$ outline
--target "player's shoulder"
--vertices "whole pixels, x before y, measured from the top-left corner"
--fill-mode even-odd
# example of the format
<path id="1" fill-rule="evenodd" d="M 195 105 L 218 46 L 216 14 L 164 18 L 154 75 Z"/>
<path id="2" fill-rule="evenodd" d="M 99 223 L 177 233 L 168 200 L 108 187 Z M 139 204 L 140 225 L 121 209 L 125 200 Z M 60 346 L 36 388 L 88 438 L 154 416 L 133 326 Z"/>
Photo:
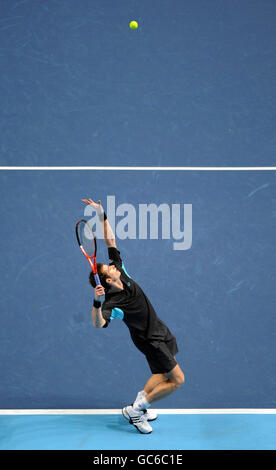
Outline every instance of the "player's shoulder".
<path id="1" fill-rule="evenodd" d="M 117 247 L 108 247 L 108 251 L 109 263 L 110 265 L 113 264 L 119 263 L 120 265 L 122 262 L 122 258 L 121 260 L 120 252 Z"/>
<path id="2" fill-rule="evenodd" d="M 120 254 L 120 252 L 118 248 L 116 247 L 118 246 L 108 246 L 108 253 Z"/>

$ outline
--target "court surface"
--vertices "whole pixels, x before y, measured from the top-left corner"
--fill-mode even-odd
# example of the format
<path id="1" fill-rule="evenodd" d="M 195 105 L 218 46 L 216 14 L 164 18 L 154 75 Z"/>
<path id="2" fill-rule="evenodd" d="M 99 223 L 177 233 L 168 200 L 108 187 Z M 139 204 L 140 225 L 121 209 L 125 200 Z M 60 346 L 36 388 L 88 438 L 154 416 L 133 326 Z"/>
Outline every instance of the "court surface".
<path id="1" fill-rule="evenodd" d="M 157 420 L 152 422 L 153 432 L 147 435 L 142 435 L 119 414 L 114 414 L 118 410 L 113 410 L 113 414 L 97 415 L 50 415 L 0 416 L 0 449 L 9 450 L 131 450 L 139 449 L 169 450 L 274 450 L 276 446 L 276 414 L 174 414 L 170 413 L 160 414 Z"/>
<path id="2" fill-rule="evenodd" d="M 276 322 L 275 253 L 276 226 L 275 93 L 275 0 L 207 0 L 119 0 L 1 0 L 0 5 L 0 212 L 0 449 L 245 449 L 275 449 L 276 422 L 275 341 Z M 176 337 L 179 350 L 177 358 L 187 380 L 177 392 L 158 402 L 160 416 L 151 435 L 141 435 L 120 415 L 120 407 L 132 402 L 151 374 L 144 356 L 134 347 L 125 324 L 117 317 L 105 331 L 95 330 L 90 319 L 94 292 L 88 282 L 89 269 L 75 241 L 75 224 L 80 218 L 89 217 L 81 200 L 86 198 L 101 199 L 116 234 L 116 241 L 128 274 L 143 288 L 159 316 Z M 98 244 L 98 262 L 108 262 L 106 245 L 101 239 Z M 156 208 L 155 215 L 141 216 L 144 206 Z M 50 413 L 46 410 L 81 410 L 75 414 Z M 129 20 L 137 20 L 140 26 L 135 32 L 129 29 Z"/>

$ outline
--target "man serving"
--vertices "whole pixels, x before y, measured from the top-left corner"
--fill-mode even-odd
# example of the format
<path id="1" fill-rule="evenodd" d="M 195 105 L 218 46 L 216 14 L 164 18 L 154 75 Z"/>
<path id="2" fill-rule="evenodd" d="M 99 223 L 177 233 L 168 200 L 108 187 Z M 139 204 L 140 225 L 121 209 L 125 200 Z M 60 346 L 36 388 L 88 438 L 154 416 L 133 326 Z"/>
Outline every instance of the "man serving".
<path id="1" fill-rule="evenodd" d="M 152 374 L 141 391 L 139 391 L 135 400 L 132 405 L 127 406 L 122 409 L 123 416 L 142 433 L 152 433 L 152 428 L 149 423 L 158 417 L 149 409 L 151 404 L 169 395 L 180 387 L 184 383 L 185 377 L 175 358 L 178 351 L 176 340 L 166 325 L 157 315 L 149 300 L 139 285 L 128 275 L 116 244 L 115 237 L 102 206 L 101 202 L 96 203 L 91 199 L 82 199 L 85 203 L 91 205 L 96 211 L 101 221 L 104 238 L 108 250 L 110 264 L 96 263 L 101 285 L 96 286 L 93 272 L 90 273 L 89 280 L 94 289 L 95 294 L 92 312 L 92 321 L 95 328 L 107 328 L 114 318 L 119 318 L 126 324 L 129 329 L 131 337 L 135 345 L 145 356 Z M 102 305 L 101 298 L 105 294 L 105 299 Z"/>

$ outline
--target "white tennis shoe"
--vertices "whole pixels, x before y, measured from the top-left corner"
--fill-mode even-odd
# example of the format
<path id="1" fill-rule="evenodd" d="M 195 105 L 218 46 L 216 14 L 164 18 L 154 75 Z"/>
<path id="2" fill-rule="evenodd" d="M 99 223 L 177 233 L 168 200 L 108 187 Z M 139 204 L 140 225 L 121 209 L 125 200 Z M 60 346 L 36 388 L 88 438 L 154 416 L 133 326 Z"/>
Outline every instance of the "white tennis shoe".
<path id="1" fill-rule="evenodd" d="M 149 421 L 153 421 L 157 419 L 158 417 L 157 413 L 150 409 L 146 409 L 142 411 L 146 412 L 145 413 L 145 416 L 148 422 Z M 125 415 L 126 419 L 130 419 L 126 416 Z M 130 406 L 133 407 L 133 404 Z"/>
<path id="2" fill-rule="evenodd" d="M 145 411 L 145 416 L 147 420 L 148 421 L 152 421 L 156 420 L 158 416 L 157 413 L 152 410 L 148 409 L 146 410 L 142 410 Z"/>
<path id="3" fill-rule="evenodd" d="M 146 415 L 145 411 L 134 411 L 132 406 L 127 406 L 122 409 L 122 413 L 124 417 L 128 420 L 130 424 L 133 424 L 140 433 L 147 434 L 152 432 L 152 429 L 145 416 Z"/>

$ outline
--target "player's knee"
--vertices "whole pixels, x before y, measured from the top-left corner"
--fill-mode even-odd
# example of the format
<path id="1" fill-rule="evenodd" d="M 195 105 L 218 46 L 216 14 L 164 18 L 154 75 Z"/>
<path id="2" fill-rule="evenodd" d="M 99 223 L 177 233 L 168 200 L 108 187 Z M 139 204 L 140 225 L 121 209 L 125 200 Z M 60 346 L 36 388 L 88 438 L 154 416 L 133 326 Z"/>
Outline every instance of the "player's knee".
<path id="1" fill-rule="evenodd" d="M 181 372 L 180 376 L 179 374 L 178 380 L 179 386 L 183 385 L 185 381 L 185 377 L 183 372 Z"/>
<path id="2" fill-rule="evenodd" d="M 174 383 L 176 387 L 177 388 L 181 387 L 184 383 L 185 381 L 185 377 L 182 371 L 177 374 L 177 375 L 174 379 Z"/>
<path id="3" fill-rule="evenodd" d="M 170 372 L 166 374 L 165 374 L 170 381 L 172 383 L 173 383 L 176 389 L 180 387 L 184 384 L 185 380 L 185 378 L 184 374 L 179 366 L 180 365 L 176 365 L 174 369 Z"/>

